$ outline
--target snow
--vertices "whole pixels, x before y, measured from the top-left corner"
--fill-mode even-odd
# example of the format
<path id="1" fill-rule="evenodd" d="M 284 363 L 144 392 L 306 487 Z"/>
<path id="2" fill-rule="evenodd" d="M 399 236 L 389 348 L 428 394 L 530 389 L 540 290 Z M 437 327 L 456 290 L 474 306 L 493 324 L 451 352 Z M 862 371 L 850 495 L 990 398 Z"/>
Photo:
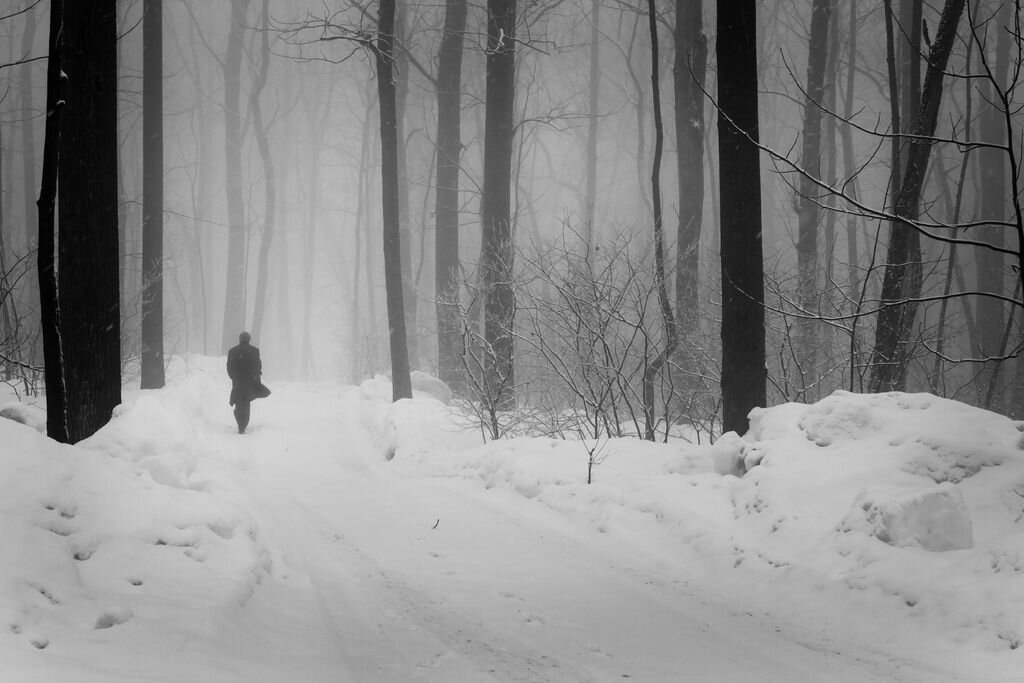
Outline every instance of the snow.
<path id="1" fill-rule="evenodd" d="M 0 420 L 0 681 L 318 681 L 1015 681 L 1024 666 L 1024 426 L 991 413 L 925 394 L 835 394 L 813 405 L 788 404 L 754 412 L 748 435 L 725 435 L 713 447 L 619 439 L 600 443 L 527 438 L 487 442 L 428 375 L 419 378 L 415 399 L 392 403 L 388 379 L 376 377 L 357 387 L 276 382 L 272 398 L 254 404 L 250 434 L 234 431 L 221 358 L 189 357 L 173 361 L 167 389 L 129 391 L 111 423 L 77 447 L 54 444 L 35 429 L 45 422 L 31 405 L 12 410 L 33 420 Z M 589 451 L 597 445 L 603 458 L 586 485 Z"/>

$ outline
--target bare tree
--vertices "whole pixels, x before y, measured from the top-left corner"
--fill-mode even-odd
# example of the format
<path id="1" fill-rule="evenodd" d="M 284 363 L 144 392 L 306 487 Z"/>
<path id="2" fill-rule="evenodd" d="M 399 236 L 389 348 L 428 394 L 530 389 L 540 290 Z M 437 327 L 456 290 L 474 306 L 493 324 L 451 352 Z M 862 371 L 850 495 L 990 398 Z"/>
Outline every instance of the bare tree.
<path id="1" fill-rule="evenodd" d="M 261 95 L 266 85 L 271 57 L 269 42 L 270 31 L 269 18 L 269 0 L 263 0 L 261 13 L 262 25 L 260 32 L 260 53 L 259 69 L 250 92 L 250 107 L 253 119 L 253 130 L 263 167 L 264 185 L 264 207 L 263 226 L 258 257 L 256 289 L 254 300 L 252 326 L 252 335 L 258 339 L 266 312 L 267 290 L 269 279 L 269 255 L 274 236 L 277 207 L 277 182 L 275 166 L 268 136 L 269 123 L 265 121 L 261 101 Z"/>
<path id="2" fill-rule="evenodd" d="M 49 46 L 47 74 L 46 119 L 41 183 L 38 201 L 38 248 L 37 252 L 47 407 L 47 435 L 60 443 L 69 442 L 69 431 L 61 333 L 60 304 L 55 266 L 55 219 L 61 144 L 61 122 L 64 103 L 63 41 L 64 11 L 64 0 L 51 0 L 50 7 Z"/>
<path id="3" fill-rule="evenodd" d="M 242 162 L 243 120 L 241 113 L 241 65 L 244 47 L 243 42 L 248 0 L 231 0 L 231 20 L 224 59 L 222 63 L 224 75 L 224 104 L 226 192 L 229 229 L 224 312 L 221 342 L 222 353 L 235 343 L 236 335 L 245 327 L 245 264 L 246 224 L 243 194 Z"/>
<path id="4" fill-rule="evenodd" d="M 63 70 L 67 75 L 64 113 L 61 119 L 59 178 L 59 282 L 61 335 L 65 364 L 65 379 L 68 398 L 68 438 L 72 443 L 88 437 L 109 421 L 114 408 L 121 403 L 121 383 L 118 221 L 117 114 L 117 0 L 99 0 L 91 3 L 68 3 L 64 8 L 63 34 L 64 38 Z"/>
<path id="5" fill-rule="evenodd" d="M 919 217 L 921 195 L 937 122 L 946 65 L 955 39 L 959 20 L 964 8 L 964 0 L 946 0 L 937 31 L 928 56 L 928 67 L 919 107 L 907 133 L 908 146 L 907 161 L 895 200 L 894 213 L 881 296 L 883 307 L 879 313 L 874 346 L 870 363 L 871 371 L 869 386 L 872 392 L 902 390 L 905 385 L 910 343 L 921 287 L 921 270 L 918 233 L 910 223 Z"/>
<path id="6" fill-rule="evenodd" d="M 675 128 L 677 143 L 677 167 L 679 198 L 679 219 L 677 233 L 676 283 L 676 312 L 683 333 L 694 328 L 699 318 L 699 296 L 698 292 L 700 241 L 704 203 L 704 159 L 703 152 L 705 129 L 703 88 L 706 73 L 707 51 L 707 39 L 703 31 L 702 0 L 676 0 L 675 52 L 673 68 L 675 103 Z"/>
<path id="7" fill-rule="evenodd" d="M 446 0 L 444 29 L 438 53 L 437 94 L 437 138 L 435 266 L 435 289 L 438 332 L 438 358 L 439 378 L 456 389 L 462 384 L 461 363 L 461 324 L 459 312 L 460 270 L 459 245 L 459 184 L 461 144 L 461 122 L 463 35 L 466 26 L 467 0 Z"/>
<path id="8" fill-rule="evenodd" d="M 724 431 L 747 432 L 749 410 L 766 404 L 766 364 L 764 330 L 764 271 L 762 251 L 758 130 L 757 18 L 755 0 L 742 0 L 717 16 L 719 175 L 721 199 L 722 357 L 721 383 Z"/>
<path id="9" fill-rule="evenodd" d="M 380 0 L 378 34 L 375 52 L 376 57 L 381 137 L 381 152 L 385 279 L 390 339 L 393 400 L 412 397 L 402 285 L 398 174 L 398 135 L 395 83 L 393 71 L 395 48 L 395 0 Z"/>
<path id="10" fill-rule="evenodd" d="M 163 43 L 162 0 L 145 0 L 143 7 L 143 218 L 143 281 L 141 335 L 141 389 L 157 389 L 164 386 L 163 305 L 163 185 L 164 179 L 163 156 Z"/>
<path id="11" fill-rule="evenodd" d="M 482 240 L 480 269 L 484 290 L 484 339 L 494 353 L 488 355 L 487 371 L 493 385 L 503 387 L 502 406 L 515 405 L 513 350 L 513 327 L 515 304 L 512 280 L 514 247 L 510 213 L 511 171 L 514 131 L 515 53 L 516 0 L 488 0 L 485 137 L 483 193 L 481 203 Z"/>

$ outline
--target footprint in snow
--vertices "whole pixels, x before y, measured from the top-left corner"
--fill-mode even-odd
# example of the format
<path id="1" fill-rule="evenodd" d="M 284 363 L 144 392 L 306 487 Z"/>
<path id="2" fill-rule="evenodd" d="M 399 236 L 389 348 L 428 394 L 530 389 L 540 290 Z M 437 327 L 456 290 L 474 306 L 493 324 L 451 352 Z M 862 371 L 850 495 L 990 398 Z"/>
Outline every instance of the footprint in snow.
<path id="1" fill-rule="evenodd" d="M 131 619 L 134 615 L 133 611 L 127 607 L 113 607 L 105 611 L 98 616 L 94 628 L 98 630 L 110 628 L 116 625 L 122 624 Z"/>

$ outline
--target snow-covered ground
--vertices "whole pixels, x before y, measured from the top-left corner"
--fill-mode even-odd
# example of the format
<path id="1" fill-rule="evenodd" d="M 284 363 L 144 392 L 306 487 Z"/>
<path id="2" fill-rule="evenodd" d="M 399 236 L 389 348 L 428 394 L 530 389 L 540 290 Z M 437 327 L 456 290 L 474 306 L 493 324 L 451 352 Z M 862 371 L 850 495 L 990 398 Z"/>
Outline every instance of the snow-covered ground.
<path id="1" fill-rule="evenodd" d="M 240 436 L 233 430 L 222 360 L 192 357 L 175 362 L 166 390 L 126 391 L 124 404 L 110 425 L 76 448 L 51 443 L 30 426 L 0 418 L 0 681 L 336 682 L 353 681 L 1024 681 L 1024 434 L 1006 418 L 928 395 L 835 395 L 812 406 L 791 404 L 757 412 L 748 438 L 724 437 L 714 447 L 622 441 L 605 442 L 593 485 L 585 484 L 588 455 L 584 444 L 542 438 L 485 443 L 444 405 L 426 395 L 392 405 L 388 383 L 380 378 L 355 386 L 271 383 L 274 396 L 254 404 L 251 433 Z M 33 422 L 39 412 L 8 406 L 6 413 Z M 742 478 L 722 473 L 738 467 L 750 470 Z"/>

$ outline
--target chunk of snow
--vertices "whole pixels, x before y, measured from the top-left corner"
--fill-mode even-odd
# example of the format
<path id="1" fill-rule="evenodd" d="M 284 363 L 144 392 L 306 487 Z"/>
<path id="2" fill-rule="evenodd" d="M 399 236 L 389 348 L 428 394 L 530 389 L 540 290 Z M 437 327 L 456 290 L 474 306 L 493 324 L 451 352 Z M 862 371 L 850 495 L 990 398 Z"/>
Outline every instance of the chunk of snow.
<path id="1" fill-rule="evenodd" d="M 36 407 L 17 402 L 4 404 L 0 408 L 0 417 L 6 418 L 30 427 L 41 433 L 45 433 L 46 427 L 46 415 L 44 411 Z"/>
<path id="2" fill-rule="evenodd" d="M 452 391 L 448 385 L 443 381 L 425 372 L 419 370 L 410 372 L 412 390 L 426 394 L 436 399 L 446 405 L 450 403 L 452 396 Z"/>
<path id="3" fill-rule="evenodd" d="M 746 470 L 744 462 L 744 455 L 747 443 L 735 432 L 727 432 L 720 437 L 712 447 L 713 466 L 716 473 L 724 476 L 729 475 L 741 477 L 745 474 Z"/>
<path id="4" fill-rule="evenodd" d="M 936 552 L 973 548 L 973 533 L 970 515 L 960 490 L 947 483 L 898 495 L 879 489 L 864 490 L 857 498 L 853 509 L 840 524 L 839 531 L 861 530 L 890 545 L 899 547 L 918 546 L 925 550 Z"/>

